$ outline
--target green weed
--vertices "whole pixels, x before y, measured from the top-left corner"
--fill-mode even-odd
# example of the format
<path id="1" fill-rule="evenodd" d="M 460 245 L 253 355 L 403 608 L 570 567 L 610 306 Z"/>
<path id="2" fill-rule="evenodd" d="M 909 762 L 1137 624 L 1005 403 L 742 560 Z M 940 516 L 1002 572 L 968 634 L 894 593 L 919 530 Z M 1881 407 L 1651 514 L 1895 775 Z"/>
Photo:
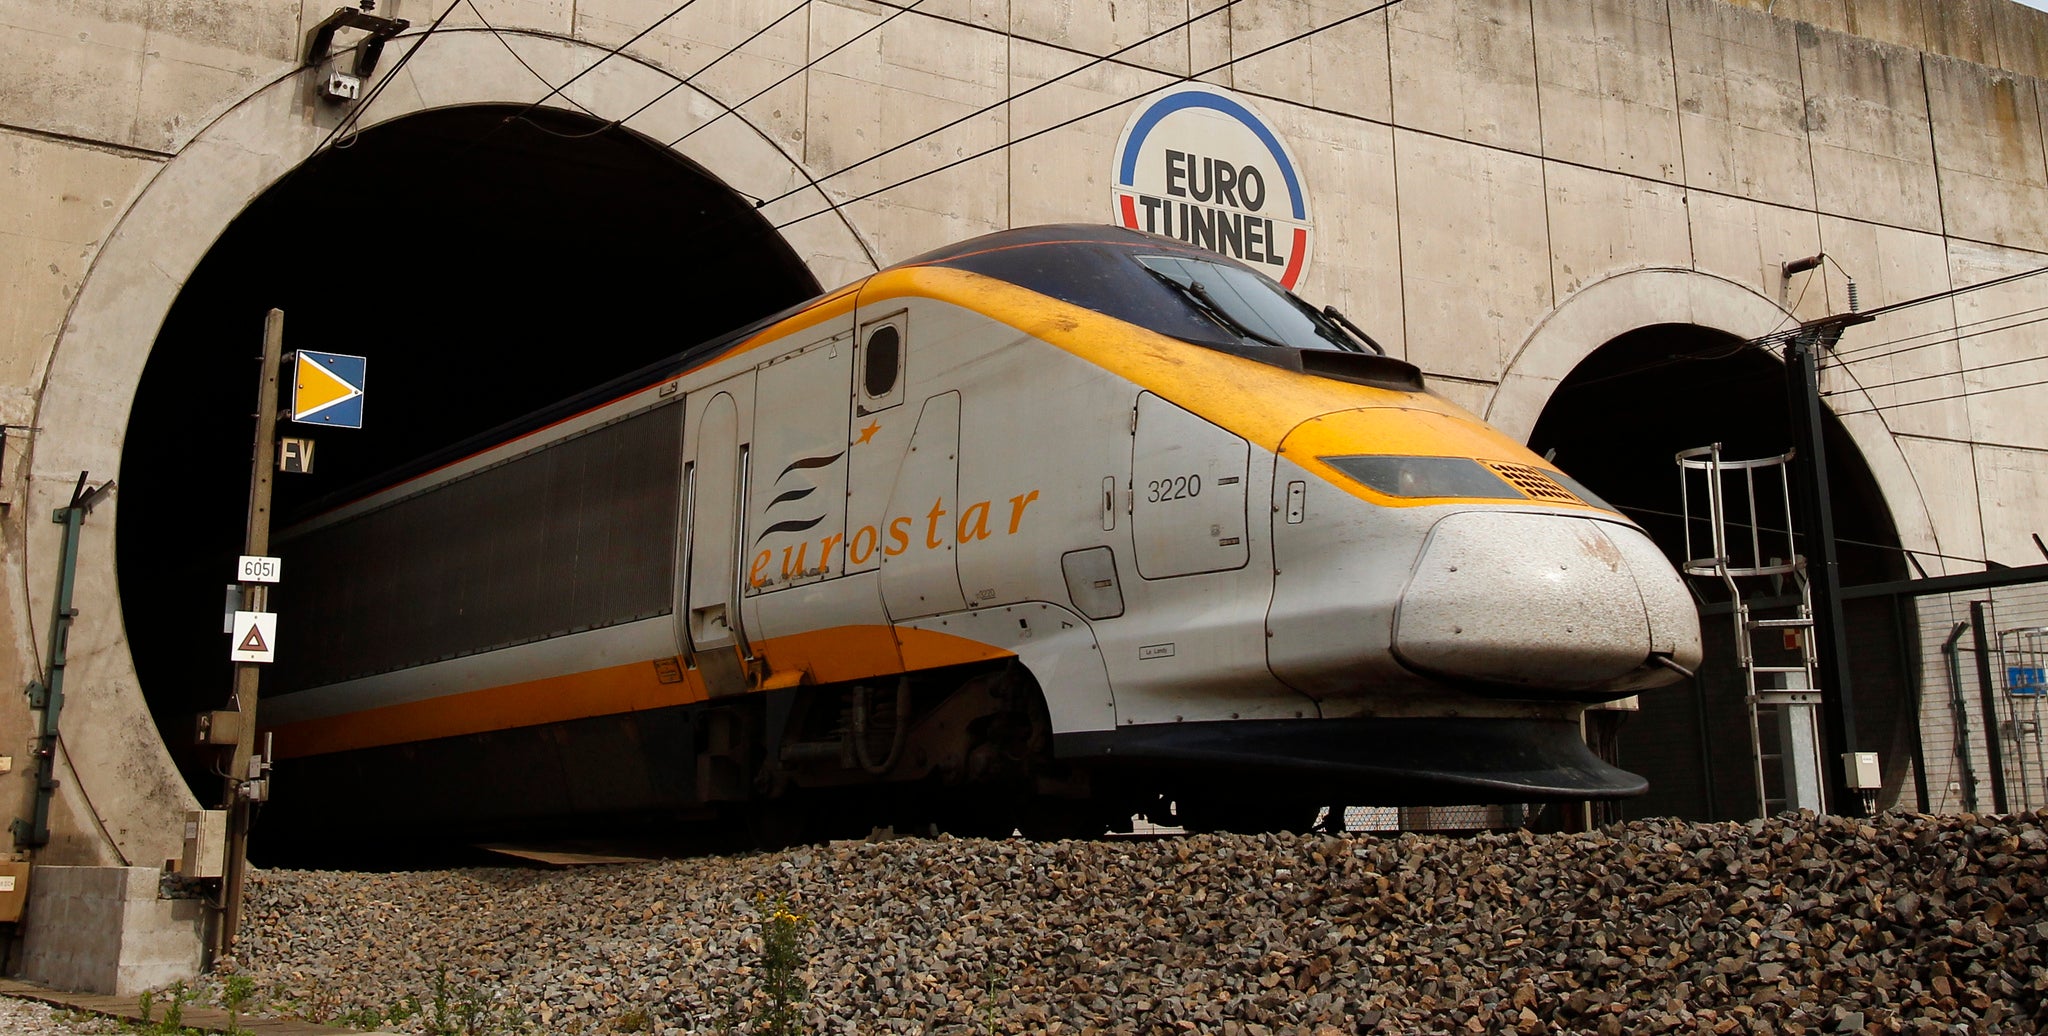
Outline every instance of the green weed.
<path id="1" fill-rule="evenodd" d="M 802 1008 L 810 991 L 800 972 L 805 962 L 803 936 L 811 922 L 793 908 L 787 896 L 761 893 L 754 898 L 760 918 L 761 938 L 757 967 L 758 983 L 750 996 L 743 997 L 736 988 L 725 989 L 725 1005 L 713 1024 L 714 1032 L 723 1036 L 805 1036 Z"/>
<path id="2" fill-rule="evenodd" d="M 804 961 L 802 937 L 809 923 L 804 916 L 792 910 L 787 897 L 777 896 L 771 909 L 764 894 L 759 901 L 763 908 L 761 961 L 762 985 L 765 1001 L 755 1012 L 755 1031 L 762 1036 L 802 1036 L 804 1029 L 801 1008 L 810 990 L 800 973 Z"/>
<path id="3" fill-rule="evenodd" d="M 223 1003 L 229 1015 L 229 1031 L 232 1036 L 238 1036 L 242 1031 L 239 1026 L 240 1015 L 254 994 L 255 986 L 253 978 L 240 974 L 228 976 L 224 981 L 223 994 Z"/>
<path id="4" fill-rule="evenodd" d="M 197 997 L 193 991 L 187 989 L 182 980 L 174 983 L 167 991 L 169 1000 L 165 1007 L 160 1029 L 172 1033 L 183 1032 L 183 1012 L 185 1004 Z"/>

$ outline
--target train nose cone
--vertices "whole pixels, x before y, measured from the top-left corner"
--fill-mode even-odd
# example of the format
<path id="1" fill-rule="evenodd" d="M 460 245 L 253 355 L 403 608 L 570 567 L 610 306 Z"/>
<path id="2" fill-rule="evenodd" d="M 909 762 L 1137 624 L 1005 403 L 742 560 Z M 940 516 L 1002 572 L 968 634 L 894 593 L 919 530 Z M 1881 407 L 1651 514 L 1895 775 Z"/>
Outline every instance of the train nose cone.
<path id="1" fill-rule="evenodd" d="M 1615 522 L 1547 514 L 1463 511 L 1443 518 L 1432 530 L 1396 612 L 1394 651 L 1407 666 L 1439 676 L 1508 685 L 1588 700 L 1618 697 L 1677 678 L 1654 658 L 1660 654 L 1688 668 L 1698 663 L 1700 647 L 1697 613 L 1675 570 L 1641 531 Z"/>

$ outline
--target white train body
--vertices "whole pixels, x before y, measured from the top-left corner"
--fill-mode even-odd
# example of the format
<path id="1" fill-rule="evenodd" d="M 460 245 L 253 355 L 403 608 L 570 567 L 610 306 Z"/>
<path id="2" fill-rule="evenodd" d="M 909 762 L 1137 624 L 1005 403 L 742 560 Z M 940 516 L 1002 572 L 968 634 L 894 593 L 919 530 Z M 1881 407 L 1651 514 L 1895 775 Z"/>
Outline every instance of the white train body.
<path id="1" fill-rule="evenodd" d="M 300 761 L 309 801 L 333 805 L 393 781 L 411 788 L 416 823 L 465 830 L 592 815 L 759 812 L 809 800 L 864 823 L 916 813 L 974 831 L 1058 815 L 1082 832 L 1137 811 L 1246 826 L 1270 806 L 1275 825 L 1316 803 L 1513 800 L 1630 794 L 1641 782 L 1592 758 L 1576 738 L 1582 708 L 1664 683 L 1699 657 L 1697 617 L 1675 573 L 1642 531 L 1522 448 L 1422 387 L 1412 368 L 1341 341 L 1298 350 L 1241 336 L 1204 260 L 1177 243 L 1116 230 L 1066 227 L 1007 232 L 910 261 L 685 357 L 616 395 L 298 526 L 279 548 L 302 576 L 291 603 L 332 632 L 263 707 L 282 754 Z M 1144 264 L 1195 272 L 1177 283 Z"/>

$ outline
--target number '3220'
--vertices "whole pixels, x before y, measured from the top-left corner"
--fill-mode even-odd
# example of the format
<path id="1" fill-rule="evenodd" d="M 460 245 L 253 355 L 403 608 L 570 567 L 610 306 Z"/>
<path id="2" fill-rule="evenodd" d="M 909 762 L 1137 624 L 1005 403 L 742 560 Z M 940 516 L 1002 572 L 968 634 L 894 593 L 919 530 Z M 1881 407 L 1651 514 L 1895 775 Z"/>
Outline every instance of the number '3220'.
<path id="1" fill-rule="evenodd" d="M 1197 474 L 1181 476 L 1174 476 L 1148 482 L 1148 493 L 1147 502 L 1159 502 L 1197 497 L 1201 490 L 1201 477 Z"/>

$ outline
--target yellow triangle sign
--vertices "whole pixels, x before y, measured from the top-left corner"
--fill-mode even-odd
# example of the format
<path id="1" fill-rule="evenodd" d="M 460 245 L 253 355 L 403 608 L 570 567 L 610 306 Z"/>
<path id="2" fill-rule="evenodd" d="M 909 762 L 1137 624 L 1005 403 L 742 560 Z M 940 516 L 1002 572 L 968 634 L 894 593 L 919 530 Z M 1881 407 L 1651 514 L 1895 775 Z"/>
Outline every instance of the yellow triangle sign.
<path id="1" fill-rule="evenodd" d="M 301 420 L 334 405 L 362 395 L 362 389 L 346 381 L 303 353 L 296 357 L 296 375 L 293 399 L 293 420 Z"/>

